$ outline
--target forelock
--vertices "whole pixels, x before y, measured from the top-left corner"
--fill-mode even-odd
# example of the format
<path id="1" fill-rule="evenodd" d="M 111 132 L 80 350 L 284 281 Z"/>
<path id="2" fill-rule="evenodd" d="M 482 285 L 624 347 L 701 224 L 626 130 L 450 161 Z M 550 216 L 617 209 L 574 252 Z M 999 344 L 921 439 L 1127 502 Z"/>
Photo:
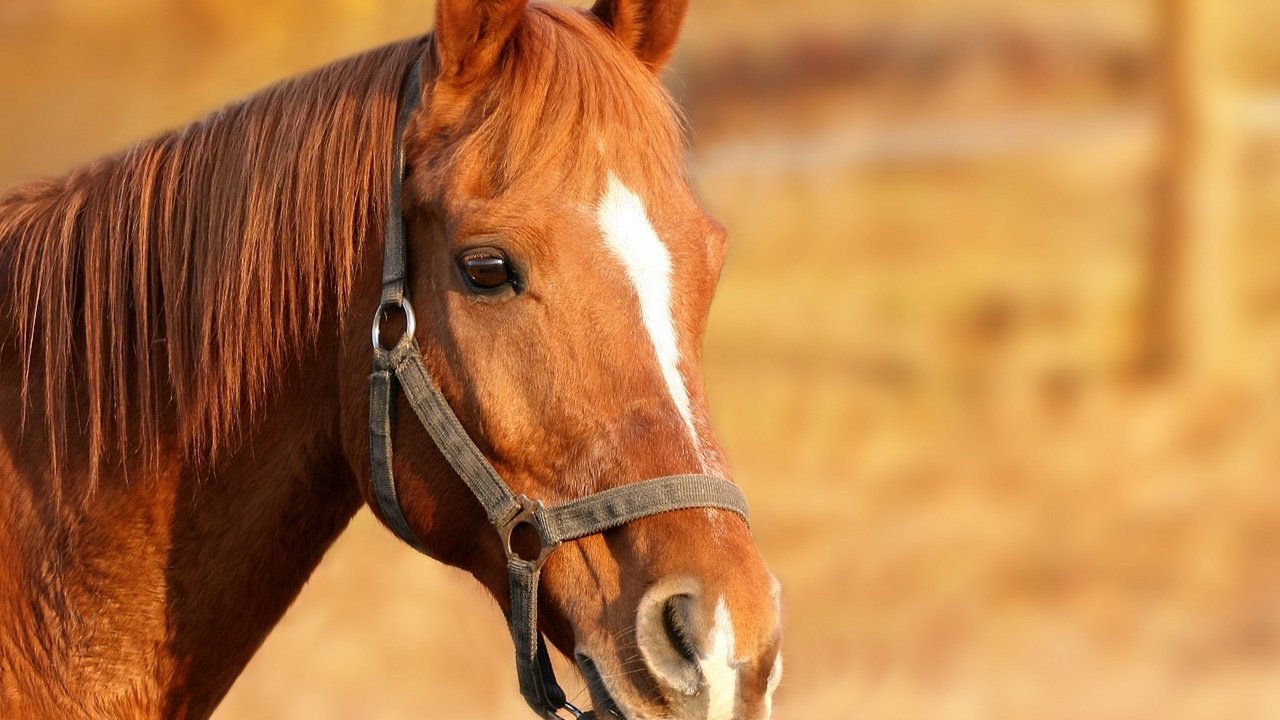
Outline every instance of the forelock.
<path id="1" fill-rule="evenodd" d="M 594 18 L 575 9 L 551 6 L 531 6 L 515 34 L 491 87 L 480 98 L 479 123 L 457 147 L 451 165 L 468 177 L 479 193 L 499 195 L 533 173 L 566 188 L 598 185 L 610 170 L 659 183 L 681 175 L 684 155 L 682 125 L 677 106 L 658 80 Z"/>

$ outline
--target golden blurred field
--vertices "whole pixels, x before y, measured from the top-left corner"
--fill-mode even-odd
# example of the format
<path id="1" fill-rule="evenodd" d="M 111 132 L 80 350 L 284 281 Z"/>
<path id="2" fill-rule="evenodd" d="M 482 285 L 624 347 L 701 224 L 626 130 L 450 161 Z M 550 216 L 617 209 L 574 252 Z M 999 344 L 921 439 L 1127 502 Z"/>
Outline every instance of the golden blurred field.
<path id="1" fill-rule="evenodd" d="M 787 668 L 776 716 L 781 719 L 1272 718 L 1280 715 L 1280 169 L 1280 54 L 1272 40 L 1280 3 L 1197 0 L 911 2 L 697 0 L 670 86 L 690 111 L 693 176 L 735 241 L 707 339 L 707 374 L 715 419 L 754 508 L 757 539 L 784 584 Z M 5 0 L 0 9 L 0 184 L 63 169 L 203 113 L 273 80 L 392 39 L 428 30 L 430 2 L 333 0 Z M 420 559 L 361 513 L 228 697 L 217 718 L 522 718 L 501 615 L 468 578 Z"/>

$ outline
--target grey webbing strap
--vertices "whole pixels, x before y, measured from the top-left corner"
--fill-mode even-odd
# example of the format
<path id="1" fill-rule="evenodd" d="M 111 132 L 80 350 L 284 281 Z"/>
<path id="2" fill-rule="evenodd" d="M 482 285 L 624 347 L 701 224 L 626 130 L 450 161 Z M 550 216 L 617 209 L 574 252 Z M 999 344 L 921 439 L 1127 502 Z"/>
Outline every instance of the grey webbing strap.
<path id="1" fill-rule="evenodd" d="M 544 546 L 552 547 L 566 541 L 602 532 L 651 515 L 688 508 L 715 508 L 733 512 L 748 519 L 747 501 L 738 487 L 718 477 L 699 475 L 676 475 L 620 486 L 549 508 L 538 506 L 527 521 L 538 531 Z M 492 524 L 500 530 L 521 512 L 522 505 L 470 438 L 446 400 L 429 378 L 415 339 L 407 336 L 383 361 L 399 381 L 401 389 L 421 423 L 446 459 L 480 502 Z M 373 381 L 376 386 L 385 372 L 375 371 Z M 396 497 L 393 489 L 387 494 L 392 500 Z M 388 446 L 384 454 L 389 458 L 391 454 Z"/>
<path id="2" fill-rule="evenodd" d="M 444 398 L 429 377 L 421 358 L 421 352 L 415 340 L 406 336 L 390 354 L 389 362 L 412 409 L 445 458 L 480 502 L 491 523 L 499 528 L 517 514 L 520 507 L 513 494 L 471 439 Z"/>
<path id="3" fill-rule="evenodd" d="M 536 631 L 538 591 L 541 569 L 539 564 L 513 556 L 507 559 L 511 598 L 511 612 L 508 619 L 511 635 L 515 650 L 517 674 L 520 691 L 527 703 L 545 716 L 565 706 L 566 699 L 564 693 L 555 680 L 542 636 Z"/>
<path id="4" fill-rule="evenodd" d="M 616 528 L 638 519 L 670 511 L 693 508 L 714 508 L 733 512 L 747 520 L 748 514 L 746 499 L 738 487 L 720 478 L 701 475 L 675 475 L 616 487 L 553 507 L 536 509 L 534 523 L 546 543 L 555 544 Z"/>
<path id="5" fill-rule="evenodd" d="M 370 410 L 369 417 L 370 447 L 372 466 L 372 487 L 379 508 L 388 524 L 399 538 L 426 555 L 426 549 L 409 526 L 398 497 L 393 472 L 393 410 L 395 403 L 394 378 L 385 353 L 378 350 L 375 354 L 375 367 L 370 378 Z"/>
<path id="6" fill-rule="evenodd" d="M 402 87 L 397 113 L 389 198 L 394 211 L 388 213 L 385 232 L 381 302 L 383 306 L 400 304 L 405 299 L 405 282 L 407 274 L 406 231 L 406 221 L 400 209 L 404 174 L 404 153 L 401 139 L 409 118 L 418 105 L 420 98 L 420 62 L 416 62 L 405 77 Z"/>

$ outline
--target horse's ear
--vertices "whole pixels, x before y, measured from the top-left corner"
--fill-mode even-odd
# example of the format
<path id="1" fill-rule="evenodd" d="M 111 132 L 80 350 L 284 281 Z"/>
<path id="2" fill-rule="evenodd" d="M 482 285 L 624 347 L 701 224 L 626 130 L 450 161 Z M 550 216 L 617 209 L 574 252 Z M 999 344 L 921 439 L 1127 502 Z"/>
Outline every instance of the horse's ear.
<path id="1" fill-rule="evenodd" d="M 435 36 L 440 79 L 462 84 L 484 77 L 493 69 L 525 12 L 529 0 L 438 0 Z"/>
<path id="2" fill-rule="evenodd" d="M 627 46 L 647 65 L 656 72 L 663 68 L 673 52 L 690 0 L 598 0 L 591 11 Z"/>

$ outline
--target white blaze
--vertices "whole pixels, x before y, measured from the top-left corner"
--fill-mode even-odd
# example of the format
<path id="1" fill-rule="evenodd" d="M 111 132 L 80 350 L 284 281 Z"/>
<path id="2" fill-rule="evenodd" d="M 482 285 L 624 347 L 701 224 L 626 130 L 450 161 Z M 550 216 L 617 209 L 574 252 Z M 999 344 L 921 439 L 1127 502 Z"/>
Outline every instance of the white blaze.
<path id="1" fill-rule="evenodd" d="M 738 670 L 734 661 L 735 635 L 730 615 L 724 599 L 720 598 L 716 606 L 706 656 L 699 659 L 699 666 L 707 684 L 708 700 L 707 720 L 732 720 L 735 711 Z"/>
<path id="2" fill-rule="evenodd" d="M 652 343 L 661 372 L 675 405 L 689 432 L 696 452 L 699 446 L 691 412 L 689 396 L 679 369 L 680 356 L 671 303 L 671 285 L 672 263 L 670 253 L 657 234 L 649 219 L 642 199 L 627 187 L 612 172 L 608 175 L 606 190 L 597 207 L 597 217 L 606 245 L 620 258 L 637 293 L 643 322 Z"/>

